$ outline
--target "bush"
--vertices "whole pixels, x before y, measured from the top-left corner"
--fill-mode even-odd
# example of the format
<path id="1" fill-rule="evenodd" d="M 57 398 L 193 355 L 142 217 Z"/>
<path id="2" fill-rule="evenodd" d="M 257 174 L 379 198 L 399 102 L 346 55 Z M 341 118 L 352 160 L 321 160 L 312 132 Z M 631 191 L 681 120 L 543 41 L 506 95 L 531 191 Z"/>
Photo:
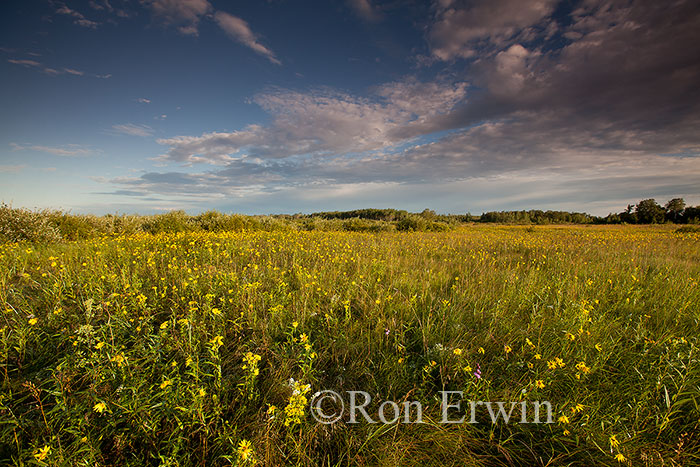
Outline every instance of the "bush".
<path id="1" fill-rule="evenodd" d="M 0 205 L 0 243 L 25 241 L 41 243 L 61 241 L 61 235 L 58 229 L 51 224 L 50 219 L 45 211 L 35 212 L 25 209 L 14 209 L 4 203 Z"/>
<path id="2" fill-rule="evenodd" d="M 676 233 L 700 233 L 700 226 L 686 225 L 675 230 Z"/>
<path id="3" fill-rule="evenodd" d="M 181 210 L 173 211 L 164 214 L 156 215 L 146 221 L 143 225 L 143 230 L 153 234 L 162 232 L 171 233 L 181 232 L 195 230 L 197 226 L 185 212 Z"/>

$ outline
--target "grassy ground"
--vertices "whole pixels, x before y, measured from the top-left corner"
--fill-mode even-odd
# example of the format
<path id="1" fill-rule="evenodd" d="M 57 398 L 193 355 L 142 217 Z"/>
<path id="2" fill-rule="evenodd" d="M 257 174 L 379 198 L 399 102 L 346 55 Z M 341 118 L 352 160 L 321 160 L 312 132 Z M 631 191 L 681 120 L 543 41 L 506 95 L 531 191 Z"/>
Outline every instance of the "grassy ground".
<path id="1" fill-rule="evenodd" d="M 697 337 L 700 333 L 700 233 L 673 233 L 672 227 L 524 227 L 468 226 L 449 233 L 266 232 L 147 234 L 50 245 L 9 244 L 0 247 L 0 462 L 33 465 L 469 465 L 700 465 L 700 372 Z M 423 425 L 355 423 L 318 424 L 307 412 L 308 399 L 320 389 L 368 391 L 372 396 L 371 415 L 382 401 L 421 401 L 425 408 Z M 555 424 L 440 424 L 440 390 L 464 390 L 464 400 L 552 402 Z"/>

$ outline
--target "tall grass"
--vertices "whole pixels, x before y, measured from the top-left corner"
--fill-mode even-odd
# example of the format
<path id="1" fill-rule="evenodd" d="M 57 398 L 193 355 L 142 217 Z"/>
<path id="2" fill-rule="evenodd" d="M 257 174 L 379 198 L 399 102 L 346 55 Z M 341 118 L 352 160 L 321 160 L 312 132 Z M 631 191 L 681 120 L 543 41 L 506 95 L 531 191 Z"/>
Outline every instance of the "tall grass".
<path id="1" fill-rule="evenodd" d="M 203 231 L 123 235 L 50 245 L 13 243 L 0 246 L 0 375 L 0 459 L 9 464 L 62 465 L 441 465 L 692 465 L 700 463 L 700 370 L 698 366 L 700 234 L 674 232 L 668 227 L 531 227 L 473 226 L 435 233 L 278 230 Z M 383 401 L 420 400 L 426 408 L 422 425 L 347 424 L 347 418 L 334 425 L 318 425 L 304 408 L 313 393 L 321 389 L 368 391 L 373 397 L 370 413 Z M 490 424 L 440 424 L 439 390 L 464 390 L 464 399 L 495 401 L 548 400 L 555 406 L 555 423 L 550 425 Z"/>

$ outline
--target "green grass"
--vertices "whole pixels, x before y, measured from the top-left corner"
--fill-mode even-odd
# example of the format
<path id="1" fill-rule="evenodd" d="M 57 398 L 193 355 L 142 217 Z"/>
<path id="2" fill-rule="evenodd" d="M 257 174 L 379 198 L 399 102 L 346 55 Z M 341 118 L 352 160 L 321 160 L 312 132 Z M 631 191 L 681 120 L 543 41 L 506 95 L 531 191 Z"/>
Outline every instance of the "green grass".
<path id="1" fill-rule="evenodd" d="M 0 462 L 31 465 L 437 465 L 621 465 L 614 457 L 621 453 L 628 465 L 691 465 L 700 463 L 700 372 L 697 342 L 700 329 L 700 234 L 673 232 L 673 226 L 547 227 L 466 226 L 450 232 L 396 233 L 261 231 L 141 234 L 48 245 L 14 244 L 0 245 L 0 375 Z M 418 400 L 426 407 L 423 425 L 346 424 L 320 425 L 303 409 L 314 390 L 363 390 L 373 395 L 371 414 L 382 401 Z M 440 390 L 463 390 L 465 400 L 505 401 L 548 400 L 555 406 L 555 424 L 440 424 Z M 293 396 L 290 378 L 311 389 Z M 483 373 L 479 380 L 473 374 L 477 364 Z"/>

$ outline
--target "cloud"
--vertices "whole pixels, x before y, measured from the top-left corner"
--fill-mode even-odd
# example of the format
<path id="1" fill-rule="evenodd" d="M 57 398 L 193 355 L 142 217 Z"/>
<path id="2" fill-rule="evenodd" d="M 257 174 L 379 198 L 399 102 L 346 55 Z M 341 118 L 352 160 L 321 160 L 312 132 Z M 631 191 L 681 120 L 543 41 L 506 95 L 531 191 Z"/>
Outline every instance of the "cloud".
<path id="1" fill-rule="evenodd" d="M 84 15 L 77 11 L 69 8 L 65 4 L 56 10 L 56 13 L 69 16 L 74 18 L 74 24 L 93 29 L 96 29 L 100 23 L 93 21 L 87 19 Z"/>
<path id="2" fill-rule="evenodd" d="M 524 29 L 539 23 L 553 13 L 557 0 L 486 0 L 466 1 L 440 0 L 434 5 L 435 19 L 427 33 L 432 55 L 440 60 L 449 60 L 475 57 L 483 46 L 502 45 Z"/>
<path id="3" fill-rule="evenodd" d="M 42 65 L 38 62 L 34 60 L 24 59 L 8 59 L 8 62 L 11 63 L 21 65 L 34 67 L 38 67 Z"/>
<path id="4" fill-rule="evenodd" d="M 178 186 L 197 199 L 235 199 L 252 205 L 300 205 L 358 203 L 371 199 L 396 200 L 395 206 L 422 204 L 419 197 L 445 200 L 446 206 L 468 196 L 476 202 L 464 209 L 544 208 L 579 209 L 605 214 L 622 208 L 632 200 L 656 196 L 661 199 L 679 196 L 700 201 L 700 97 L 700 39 L 700 12 L 690 1 L 665 4 L 641 1 L 614 0 L 603 2 L 589 0 L 555 20 L 548 2 L 532 2 L 521 7 L 525 12 L 523 20 L 508 12 L 452 43 L 442 42 L 427 34 L 437 58 L 447 61 L 476 54 L 467 68 L 452 66 L 436 79 L 426 81 L 410 77 L 372 87 L 363 96 L 323 87 L 303 91 L 268 87 L 250 100 L 269 114 L 269 123 L 249 125 L 233 131 L 214 131 L 198 135 L 158 139 L 167 149 L 159 160 L 184 164 L 205 163 L 210 167 L 197 173 L 153 172 L 136 178 L 110 180 L 116 187 L 176 197 Z M 505 8 L 506 2 L 469 4 L 444 2 L 436 10 L 435 23 L 467 9 L 470 16 L 479 17 L 478 8 Z"/>
<path id="5" fill-rule="evenodd" d="M 28 68 L 34 68 L 41 71 L 46 74 L 51 75 L 56 75 L 69 74 L 77 76 L 83 76 L 85 72 L 70 68 L 65 68 L 58 69 L 44 66 L 39 62 L 35 60 L 27 59 L 8 59 L 8 62 L 11 63 L 24 66 Z"/>
<path id="6" fill-rule="evenodd" d="M 94 151 L 81 146 L 72 144 L 59 147 L 54 146 L 32 145 L 22 145 L 15 143 L 9 143 L 13 150 L 43 152 L 64 157 L 77 157 L 88 156 L 94 154 Z"/>
<path id="7" fill-rule="evenodd" d="M 375 6 L 373 6 L 370 0 L 348 0 L 348 4 L 359 17 L 368 22 L 376 22 L 381 20 L 382 16 Z"/>
<path id="8" fill-rule="evenodd" d="M 175 26 L 181 34 L 197 36 L 200 19 L 204 16 L 213 11 L 211 4 L 206 0 L 141 0 L 142 4 L 150 8 L 153 15 L 158 18 L 165 24 L 171 26 Z"/>
<path id="9" fill-rule="evenodd" d="M 112 126 L 112 130 L 117 133 L 125 134 L 127 135 L 145 137 L 153 135 L 153 129 L 146 125 L 140 125 L 129 123 L 125 124 L 116 124 Z"/>
<path id="10" fill-rule="evenodd" d="M 250 125 L 239 131 L 206 133 L 200 136 L 187 136 L 159 139 L 159 143 L 171 147 L 161 160 L 188 163 L 205 162 L 221 164 L 244 154 L 267 159 L 281 158 L 311 154 L 339 154 L 378 150 L 399 143 L 403 138 L 392 138 L 392 131 L 411 121 L 417 122 L 450 110 L 466 96 L 466 83 L 422 83 L 411 77 L 401 81 L 386 84 L 376 88 L 372 99 L 359 97 L 328 89 L 318 89 L 305 93 L 278 88 L 272 88 L 254 97 L 253 101 L 274 117 L 270 126 Z"/>
<path id="11" fill-rule="evenodd" d="M 257 53 L 265 57 L 274 64 L 281 65 L 281 63 L 272 51 L 260 43 L 257 35 L 253 33 L 248 24 L 242 19 L 224 12 L 218 11 L 214 17 L 217 24 L 223 30 L 233 39 L 248 47 Z"/>
<path id="12" fill-rule="evenodd" d="M 136 102 L 141 103 L 150 104 L 151 102 L 151 100 L 146 98 L 138 98 L 137 97 Z"/>
<path id="13" fill-rule="evenodd" d="M 16 173 L 20 171 L 27 166 L 23 165 L 0 165 L 0 173 Z"/>
<path id="14" fill-rule="evenodd" d="M 84 75 L 84 72 L 77 70 L 68 68 L 65 68 L 62 70 L 66 73 L 78 76 L 80 76 Z"/>

